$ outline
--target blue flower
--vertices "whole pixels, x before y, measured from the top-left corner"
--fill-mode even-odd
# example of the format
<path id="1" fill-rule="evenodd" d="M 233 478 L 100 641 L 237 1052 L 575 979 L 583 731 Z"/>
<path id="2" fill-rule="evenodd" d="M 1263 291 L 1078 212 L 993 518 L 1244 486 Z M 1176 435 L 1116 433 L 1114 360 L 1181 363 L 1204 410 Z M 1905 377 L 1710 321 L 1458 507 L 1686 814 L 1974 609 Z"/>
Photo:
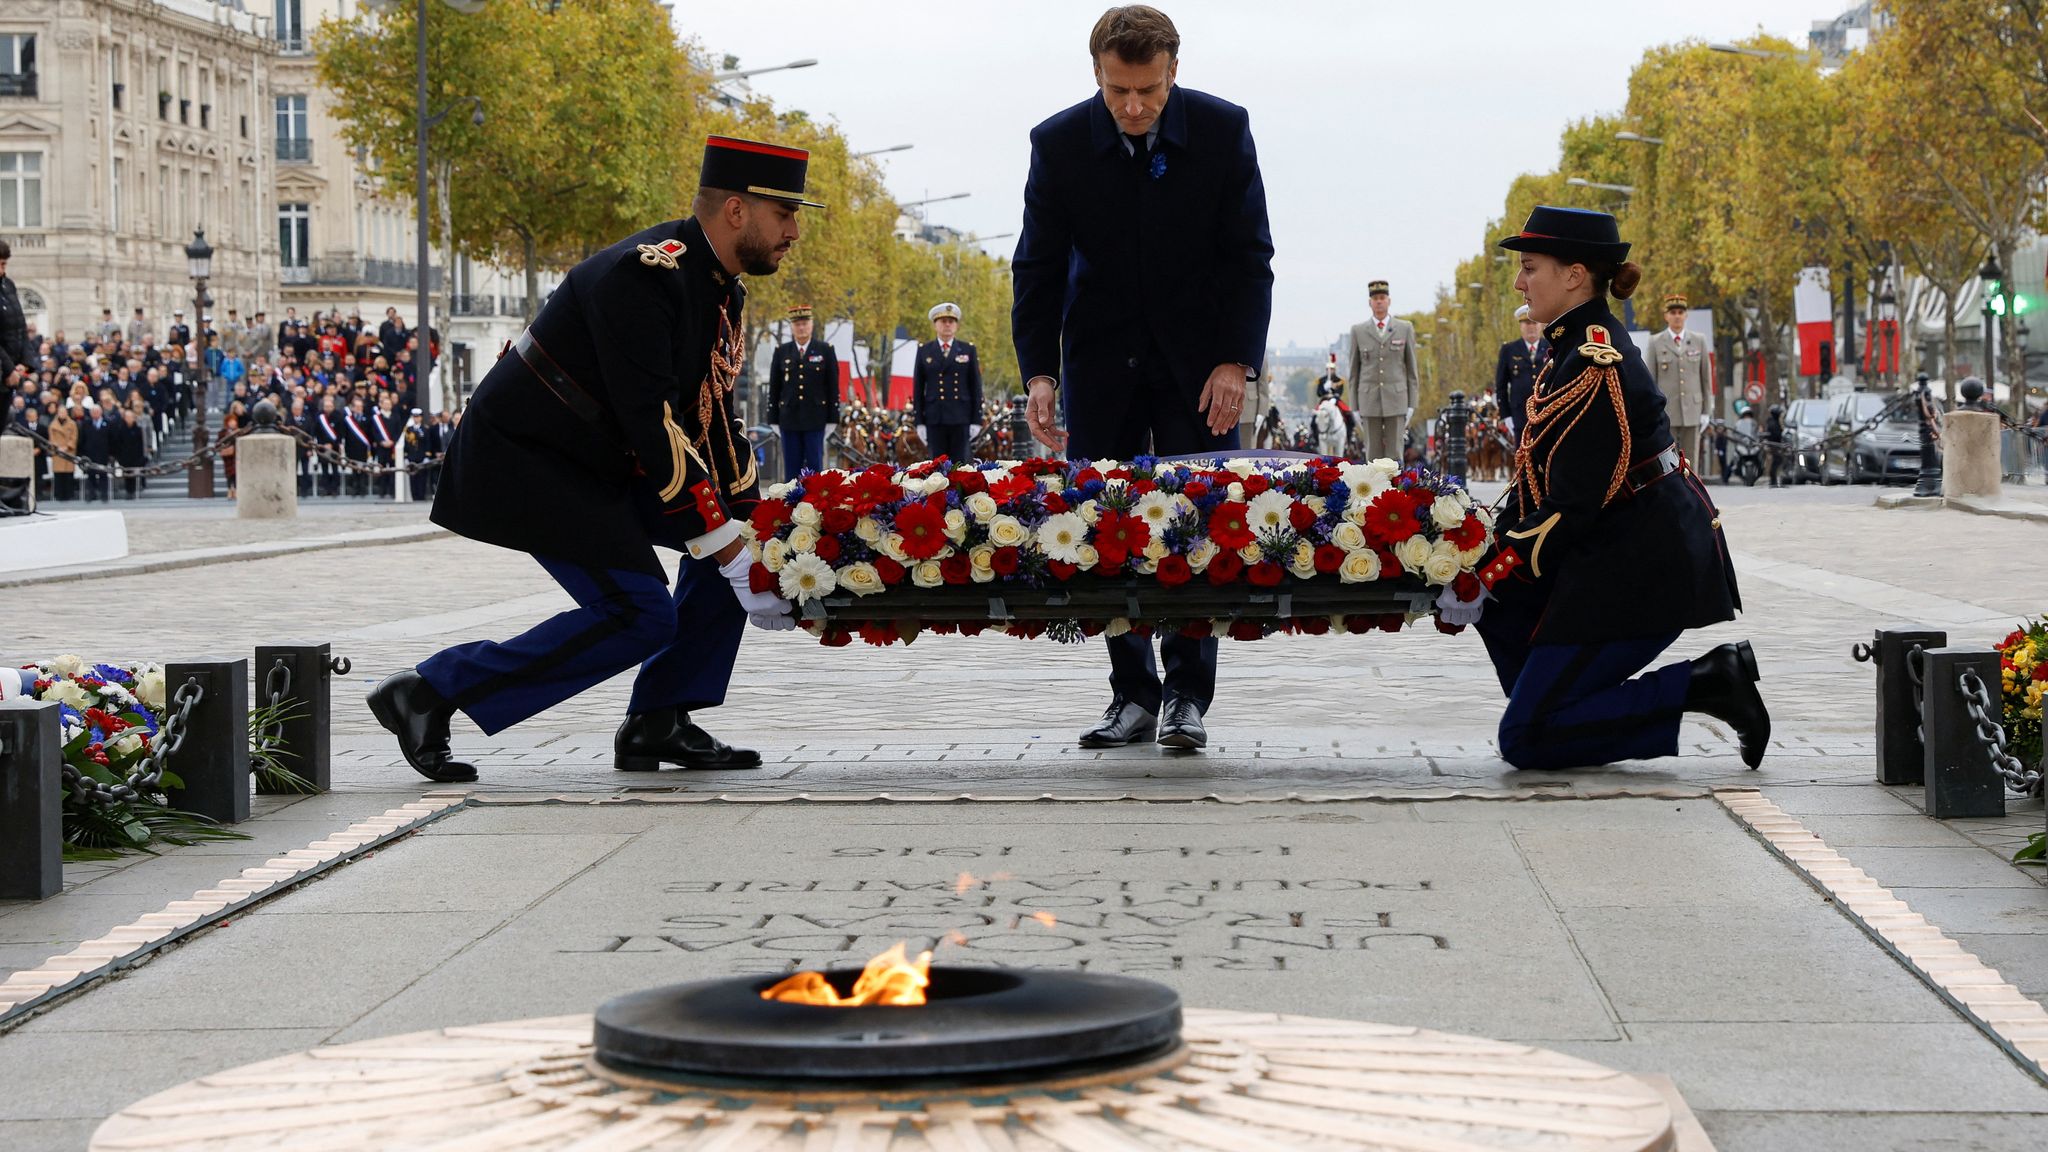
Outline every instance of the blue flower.
<path id="1" fill-rule="evenodd" d="M 108 683 L 129 686 L 134 683 L 134 676 L 129 670 L 115 665 L 102 663 L 93 665 L 93 674 Z"/>
<path id="2" fill-rule="evenodd" d="M 1163 150 L 1156 150 L 1152 153 L 1149 171 L 1150 177 L 1155 180 L 1161 179 L 1167 171 L 1167 160 Z"/>

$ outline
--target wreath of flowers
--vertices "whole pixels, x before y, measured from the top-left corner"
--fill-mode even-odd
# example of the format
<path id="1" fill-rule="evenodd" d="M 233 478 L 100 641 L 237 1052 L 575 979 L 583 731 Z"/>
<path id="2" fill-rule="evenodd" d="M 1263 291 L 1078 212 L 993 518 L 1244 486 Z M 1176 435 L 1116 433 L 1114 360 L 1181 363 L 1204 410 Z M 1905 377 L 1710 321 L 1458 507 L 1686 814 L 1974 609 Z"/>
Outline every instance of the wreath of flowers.
<path id="1" fill-rule="evenodd" d="M 2043 749 L 2043 701 L 2048 695 L 2048 618 L 2028 620 L 2000 642 L 2003 722 L 2007 735 L 2008 750 L 2025 764 L 2041 763 Z"/>
<path id="2" fill-rule="evenodd" d="M 1360 464 L 1329 458 L 1283 460 L 1242 457 L 1188 463 L 1141 457 L 1131 461 L 1031 459 L 955 468 L 940 460 L 901 470 L 882 464 L 858 472 L 818 471 L 768 489 L 751 514 L 755 553 L 750 585 L 802 605 L 831 596 L 871 597 L 905 585 L 921 589 L 994 584 L 1046 589 L 1093 579 L 1143 578 L 1170 589 L 1197 582 L 1275 590 L 1310 581 L 1332 585 L 1404 580 L 1415 586 L 1457 585 L 1466 600 L 1479 595 L 1472 571 L 1492 541 L 1492 517 L 1457 483 L 1437 473 L 1381 460 Z M 1320 633 L 1399 628 L 1407 618 L 1378 616 L 1181 622 L 1182 633 L 1253 639 L 1275 632 Z M 1102 620 L 929 625 L 932 631 L 1071 637 L 1148 628 L 1144 621 Z M 869 643 L 909 642 L 918 622 L 862 623 L 858 635 Z M 829 646 L 851 642 L 850 631 L 807 619 L 804 625 Z"/>

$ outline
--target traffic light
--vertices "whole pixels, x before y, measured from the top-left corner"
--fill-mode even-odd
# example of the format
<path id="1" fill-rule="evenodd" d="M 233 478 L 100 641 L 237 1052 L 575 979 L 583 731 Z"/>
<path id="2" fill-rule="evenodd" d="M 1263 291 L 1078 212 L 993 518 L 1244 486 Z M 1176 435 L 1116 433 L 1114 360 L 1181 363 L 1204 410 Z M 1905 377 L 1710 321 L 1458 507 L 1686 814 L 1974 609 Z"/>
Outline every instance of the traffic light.
<path id="1" fill-rule="evenodd" d="M 1989 307 L 1994 314 L 2003 317 L 2010 311 L 2015 316 L 2027 313 L 2033 306 L 2026 294 L 2010 291 L 2002 284 L 1996 284 L 1989 298 Z"/>

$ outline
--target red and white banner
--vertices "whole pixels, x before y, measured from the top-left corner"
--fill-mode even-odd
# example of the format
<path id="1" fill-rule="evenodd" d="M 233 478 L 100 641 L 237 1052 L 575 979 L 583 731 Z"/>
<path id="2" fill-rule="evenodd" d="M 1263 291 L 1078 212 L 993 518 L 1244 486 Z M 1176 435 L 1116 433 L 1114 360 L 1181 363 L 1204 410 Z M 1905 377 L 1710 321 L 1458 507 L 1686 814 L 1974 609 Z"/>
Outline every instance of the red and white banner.
<path id="1" fill-rule="evenodd" d="M 1824 374 L 1822 347 L 1832 347 L 1834 328 L 1829 272 L 1825 267 L 1809 267 L 1801 271 L 1794 291 L 1794 312 L 1797 329 L 1801 375 L 1816 376 Z M 1833 358 L 1830 354 L 1828 367 L 1833 368 Z"/>

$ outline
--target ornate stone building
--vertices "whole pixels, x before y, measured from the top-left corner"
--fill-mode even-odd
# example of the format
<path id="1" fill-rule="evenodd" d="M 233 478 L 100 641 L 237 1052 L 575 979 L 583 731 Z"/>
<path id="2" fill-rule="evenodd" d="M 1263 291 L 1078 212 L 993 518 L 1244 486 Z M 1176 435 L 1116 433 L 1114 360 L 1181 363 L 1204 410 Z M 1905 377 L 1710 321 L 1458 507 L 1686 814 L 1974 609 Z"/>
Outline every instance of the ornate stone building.
<path id="1" fill-rule="evenodd" d="M 14 248 L 10 272 L 39 331 L 77 334 L 110 307 L 123 323 L 140 306 L 160 339 L 174 309 L 193 310 L 184 247 L 200 227 L 215 249 L 211 289 L 216 317 L 232 306 L 247 312 L 276 299 L 276 238 L 270 214 L 272 173 L 267 98 L 275 52 L 266 17 L 207 0 L 6 0 L 0 7 L 0 235 Z"/>

